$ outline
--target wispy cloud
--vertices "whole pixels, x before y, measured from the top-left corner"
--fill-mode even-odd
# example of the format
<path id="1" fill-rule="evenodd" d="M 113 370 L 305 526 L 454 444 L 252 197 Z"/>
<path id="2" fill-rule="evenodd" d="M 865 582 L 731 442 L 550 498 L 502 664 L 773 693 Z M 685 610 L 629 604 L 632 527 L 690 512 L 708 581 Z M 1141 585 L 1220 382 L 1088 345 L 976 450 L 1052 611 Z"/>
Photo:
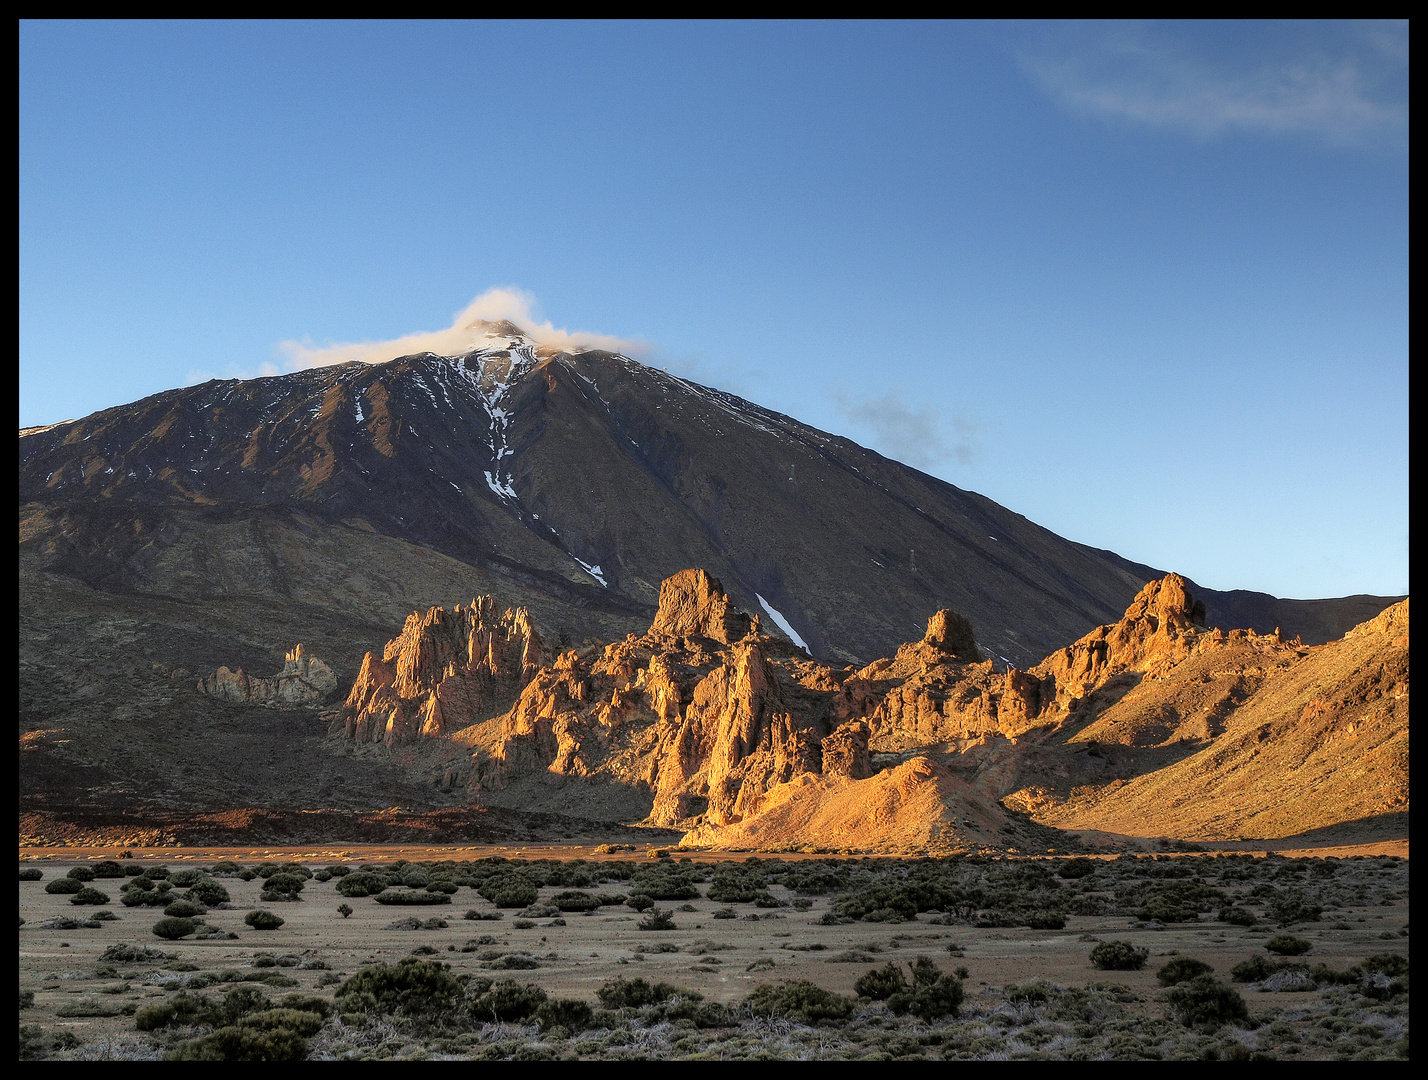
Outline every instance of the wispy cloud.
<path id="1" fill-rule="evenodd" d="M 1056 47 L 1022 56 L 1023 68 L 1058 102 L 1079 114 L 1186 131 L 1203 138 L 1234 132 L 1310 135 L 1341 147 L 1386 139 L 1406 143 L 1408 126 L 1407 75 L 1408 25 L 1376 24 L 1345 34 L 1327 34 L 1309 44 L 1299 41 L 1246 60 L 1246 50 L 1212 50 L 1175 27 L 1122 26 L 1075 53 Z"/>
<path id="2" fill-rule="evenodd" d="M 978 443 L 979 425 L 965 416 L 955 415 L 951 418 L 951 436 L 945 435 L 941 411 L 931 406 L 912 407 L 898 393 L 886 394 L 875 398 L 854 400 L 839 392 L 835 397 L 839 411 L 852 422 L 872 432 L 874 447 L 889 457 L 928 471 L 954 460 L 963 466 L 972 463 L 981 453 Z"/>
<path id="3" fill-rule="evenodd" d="M 552 350 L 603 349 L 637 356 L 648 352 L 648 343 L 595 332 L 557 328 L 548 321 L 539 320 L 535 314 L 536 300 L 531 294 L 515 288 L 493 288 L 477 297 L 454 317 L 450 327 L 434 331 L 421 331 L 386 340 L 316 346 L 308 342 L 284 341 L 279 346 L 291 370 L 355 361 L 381 363 L 398 356 L 430 351 L 439 355 L 458 355 L 489 344 L 484 323 L 506 320 L 514 324 L 539 345 Z"/>

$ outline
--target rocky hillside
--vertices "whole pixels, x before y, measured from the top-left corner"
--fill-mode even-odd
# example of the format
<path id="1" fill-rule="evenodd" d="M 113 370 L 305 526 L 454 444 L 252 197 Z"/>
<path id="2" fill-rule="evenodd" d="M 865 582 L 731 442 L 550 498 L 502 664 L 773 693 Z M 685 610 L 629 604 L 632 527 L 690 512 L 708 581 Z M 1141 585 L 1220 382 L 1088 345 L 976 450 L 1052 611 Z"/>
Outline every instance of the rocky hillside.
<path id="1" fill-rule="evenodd" d="M 490 597 L 458 611 L 413 615 L 379 660 L 370 652 L 344 711 L 343 738 L 400 745 L 434 742 L 464 746 L 470 756 L 444 754 L 433 781 L 485 805 L 567 812 L 586 806 L 686 832 L 685 845 L 754 848 L 794 846 L 894 850 L 1006 844 L 1017 839 L 1016 809 L 1049 826 L 1130 834 L 1212 837 L 1283 835 L 1407 808 L 1407 604 L 1398 605 L 1338 643 L 1315 648 L 1272 634 L 1204 627 L 1204 606 L 1175 574 L 1145 585 L 1122 615 L 1029 668 L 1000 671 L 979 655 L 972 623 L 949 609 L 934 614 L 923 637 L 862 668 L 821 664 L 738 612 L 716 578 L 694 569 L 666 579 L 650 630 L 604 646 L 558 652 L 544 667 L 517 660 L 541 652 L 523 611 L 507 611 L 497 623 Z M 1354 769 L 1325 750 L 1342 730 L 1362 759 Z M 519 696 L 503 715 L 491 716 L 491 679 Z M 511 627 L 494 651 L 478 628 Z"/>

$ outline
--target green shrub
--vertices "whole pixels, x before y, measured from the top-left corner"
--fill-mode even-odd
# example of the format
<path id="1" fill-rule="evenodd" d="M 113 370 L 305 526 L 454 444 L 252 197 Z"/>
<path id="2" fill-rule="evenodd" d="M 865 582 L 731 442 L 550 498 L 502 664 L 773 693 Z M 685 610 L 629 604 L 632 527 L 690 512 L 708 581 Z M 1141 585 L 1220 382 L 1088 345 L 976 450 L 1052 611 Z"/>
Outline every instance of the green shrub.
<path id="1" fill-rule="evenodd" d="M 106 860 L 95 864 L 93 868 L 96 878 L 107 879 L 116 879 L 125 877 L 124 867 L 118 862 L 113 860 Z"/>
<path id="2" fill-rule="evenodd" d="M 1058 876 L 1064 879 L 1078 879 L 1088 876 L 1094 872 L 1096 868 L 1094 860 L 1082 857 L 1072 859 L 1060 865 L 1057 871 Z"/>
<path id="3" fill-rule="evenodd" d="M 1042 911 L 1032 911 L 1024 916 L 1023 922 L 1028 928 L 1042 930 L 1059 930 L 1064 928 L 1066 923 L 1065 917 L 1057 912 L 1041 910 Z"/>
<path id="4" fill-rule="evenodd" d="M 43 872 L 38 868 L 30 867 L 28 868 L 23 868 L 19 870 L 19 881 L 35 881 L 43 879 Z"/>
<path id="5" fill-rule="evenodd" d="M 1234 981 L 1241 982 L 1257 982 L 1262 981 L 1282 968 L 1281 964 L 1260 955 L 1255 955 L 1231 968 L 1231 976 Z"/>
<path id="6" fill-rule="evenodd" d="M 513 980 L 504 980 L 495 984 L 470 1002 L 470 1013 L 476 1019 L 484 1021 L 488 1019 L 494 1022 L 508 1022 L 525 1019 L 535 1014 L 548 999 L 546 992 L 535 984 L 519 984 Z"/>
<path id="7" fill-rule="evenodd" d="M 175 888 L 189 888 L 203 877 L 202 871 L 194 868 L 189 868 L 172 873 L 168 879 Z"/>
<path id="8" fill-rule="evenodd" d="M 333 1003 L 319 996 L 299 993 L 287 994 L 278 1004 L 280 1008 L 318 1014 L 324 1021 L 334 1013 Z"/>
<path id="9" fill-rule="evenodd" d="M 231 1026 L 218 1029 L 209 1035 L 183 1043 L 164 1054 L 164 1061 L 298 1061 L 306 1059 L 308 1052 L 306 1040 L 296 1032 L 286 1028 L 262 1030 L 246 1026 Z"/>
<path id="10" fill-rule="evenodd" d="M 386 886 L 386 880 L 372 873 L 358 872 L 343 876 L 336 887 L 341 896 L 353 898 L 362 897 L 381 892 Z"/>
<path id="11" fill-rule="evenodd" d="M 167 917 L 155 923 L 152 930 L 155 935 L 169 940 L 177 940 L 190 934 L 198 929 L 198 922 L 191 918 L 171 918 Z"/>
<path id="12" fill-rule="evenodd" d="M 342 878 L 352 873 L 352 868 L 342 864 L 332 864 L 325 868 L 325 872 L 334 877 Z"/>
<path id="13" fill-rule="evenodd" d="M 899 1015 L 909 1012 L 927 1022 L 949 1015 L 956 1016 L 964 997 L 964 990 L 960 979 L 952 975 L 939 975 L 934 982 L 919 982 L 910 990 L 893 994 L 888 1000 L 889 1009 Z"/>
<path id="14" fill-rule="evenodd" d="M 537 887 L 524 877 L 513 872 L 489 877 L 477 888 L 477 893 L 499 908 L 524 908 L 536 903 L 539 894 Z"/>
<path id="15" fill-rule="evenodd" d="M 266 879 L 266 891 L 280 893 L 290 893 L 295 894 L 301 892 L 304 888 L 306 879 L 298 875 L 289 873 L 276 873 Z"/>
<path id="16" fill-rule="evenodd" d="M 243 1019 L 242 1026 L 266 1031 L 287 1030 L 292 1031 L 303 1037 L 309 1037 L 317 1033 L 323 1025 L 324 1017 L 316 1012 L 289 1008 L 277 1008 L 251 1014 Z"/>
<path id="17" fill-rule="evenodd" d="M 1255 925 L 1258 921 L 1254 913 L 1242 907 L 1228 906 L 1220 909 L 1218 919 L 1229 924 L 1247 927 Z"/>
<path id="18" fill-rule="evenodd" d="M 1003 988 L 1003 995 L 1009 1003 L 1018 1004 L 1040 1005 L 1046 1003 L 1052 997 L 1052 989 L 1046 984 L 1038 980 L 1021 986 L 1009 985 Z"/>
<path id="19" fill-rule="evenodd" d="M 649 896 L 645 894 L 635 894 L 628 897 L 626 901 L 626 906 L 636 911 L 642 912 L 650 909 L 655 906 L 655 901 Z"/>
<path id="20" fill-rule="evenodd" d="M 337 1010 L 344 1012 L 399 1013 L 420 1017 L 429 1017 L 451 1010 L 464 994 L 461 984 L 442 963 L 406 957 L 393 966 L 379 964 L 363 968 L 339 987 L 336 993 Z"/>
<path id="21" fill-rule="evenodd" d="M 146 1032 L 172 1026 L 212 1025 L 221 1022 L 223 1013 L 205 998 L 181 991 L 165 1001 L 157 1004 L 140 1008 L 135 1015 L 135 1023 L 138 1030 Z"/>
<path id="22" fill-rule="evenodd" d="M 235 876 L 241 874 L 244 869 L 240 864 L 230 861 L 221 861 L 210 868 L 210 873 L 216 876 Z"/>
<path id="23" fill-rule="evenodd" d="M 1290 956 L 1302 955 L 1312 949 L 1312 943 L 1307 940 L 1288 934 L 1275 934 L 1263 944 L 1266 949 L 1279 955 Z"/>
<path id="24" fill-rule="evenodd" d="M 474 909 L 469 909 L 464 913 L 463 918 L 467 920 L 478 921 L 495 921 L 504 919 L 504 913 L 499 911 L 491 912 L 485 912 Z"/>
<path id="25" fill-rule="evenodd" d="M 265 880 L 281 872 L 281 868 L 280 864 L 269 862 L 264 862 L 254 868 L 256 876 L 261 877 Z"/>
<path id="26" fill-rule="evenodd" d="M 907 988 L 907 981 L 899 965 L 889 962 L 884 967 L 870 970 L 855 981 L 854 990 L 859 996 L 875 1000 L 886 1000 L 894 994 L 903 991 Z"/>
<path id="27" fill-rule="evenodd" d="M 828 991 L 807 980 L 794 980 L 775 985 L 761 984 L 743 1001 L 743 1006 L 755 1015 L 769 1017 L 783 1017 L 807 1023 L 815 1023 L 820 1020 L 842 1020 L 851 1015 L 854 1007 L 853 999 Z"/>
<path id="28" fill-rule="evenodd" d="M 1214 969 L 1208 963 L 1187 957 L 1175 956 L 1157 972 L 1157 979 L 1162 986 L 1170 986 L 1189 981 L 1199 976 L 1212 973 Z"/>
<path id="29" fill-rule="evenodd" d="M 345 919 L 349 917 L 353 913 L 354 909 L 349 905 L 344 902 L 338 906 L 337 911 Z"/>
<path id="30" fill-rule="evenodd" d="M 642 931 L 664 931 L 678 929 L 673 919 L 673 912 L 656 908 L 649 909 L 638 923 L 637 928 Z"/>
<path id="31" fill-rule="evenodd" d="M 451 897 L 445 893 L 411 889 L 387 889 L 372 896 L 380 904 L 406 906 L 427 906 L 451 903 Z"/>
<path id="32" fill-rule="evenodd" d="M 110 903 L 110 897 L 105 893 L 93 887 L 85 886 L 71 896 L 70 901 L 72 905 L 89 905 L 96 906 Z"/>
<path id="33" fill-rule="evenodd" d="M 580 912 L 596 910 L 601 906 L 600 900 L 588 893 L 577 891 L 565 891 L 555 895 L 550 902 L 562 912 Z"/>
<path id="34" fill-rule="evenodd" d="M 208 878 L 204 878 L 195 882 L 187 891 L 185 898 L 209 907 L 214 907 L 231 900 L 230 894 L 220 883 Z"/>
<path id="35" fill-rule="evenodd" d="M 628 979 L 619 978 L 605 983 L 596 993 L 603 1006 L 610 1009 L 629 1008 L 640 1008 L 669 1000 L 675 997 L 697 1002 L 703 999 L 702 994 L 664 982 L 652 984 L 640 976 Z"/>
<path id="36" fill-rule="evenodd" d="M 583 1030 L 591 1025 L 593 1014 L 591 1006 L 587 1002 L 571 999 L 546 1000 L 536 1009 L 535 1018 L 544 1028 L 561 1027 L 573 1032 Z"/>
<path id="37" fill-rule="evenodd" d="M 81 882 L 73 878 L 66 877 L 51 880 L 45 887 L 46 893 L 54 895 L 63 895 L 79 893 L 84 886 Z"/>
<path id="38" fill-rule="evenodd" d="M 274 930 L 283 925 L 286 920 L 264 909 L 256 909 L 249 912 L 244 919 L 244 923 L 256 930 Z"/>
<path id="39" fill-rule="evenodd" d="M 1408 958 L 1398 954 L 1381 953 L 1372 955 L 1354 966 L 1362 972 L 1382 974 L 1391 977 L 1396 977 L 1409 974 L 1409 963 Z"/>
<path id="40" fill-rule="evenodd" d="M 432 881 L 426 885 L 427 891 L 444 893 L 449 896 L 455 893 L 459 890 L 459 885 L 455 882 L 448 879 L 440 879 Z"/>
<path id="41" fill-rule="evenodd" d="M 1249 1010 L 1242 996 L 1231 987 L 1217 981 L 1212 975 L 1202 974 L 1169 990 L 1166 997 L 1178 1019 L 1188 1026 L 1200 1026 L 1215 1028 L 1226 1022 L 1249 1020 Z"/>
<path id="42" fill-rule="evenodd" d="M 173 958 L 168 954 L 158 949 L 142 945 L 130 945 L 116 944 L 106 948 L 101 955 L 101 960 L 117 963 L 142 963 L 163 960 Z"/>
<path id="43" fill-rule="evenodd" d="M 87 866 L 75 866 L 68 871 L 67 877 L 74 880 L 84 883 L 94 880 L 96 876 L 95 871 Z"/>
<path id="44" fill-rule="evenodd" d="M 1118 940 L 1099 943 L 1090 954 L 1090 961 L 1097 968 L 1103 970 L 1138 970 L 1143 967 L 1149 955 L 1149 950 L 1137 948 L 1128 942 Z"/>
<path id="45" fill-rule="evenodd" d="M 135 877 L 144 875 L 144 867 L 136 863 L 131 862 L 123 865 L 123 873 L 125 877 Z"/>
<path id="46" fill-rule="evenodd" d="M 203 910 L 197 906 L 185 900 L 179 900 L 167 906 L 164 910 L 166 916 L 181 918 L 190 918 L 203 914 Z"/>
<path id="47" fill-rule="evenodd" d="M 1298 922 L 1319 921 L 1323 910 L 1321 906 L 1299 895 L 1291 893 L 1272 898 L 1269 903 L 1269 914 L 1282 926 L 1288 926 Z"/>

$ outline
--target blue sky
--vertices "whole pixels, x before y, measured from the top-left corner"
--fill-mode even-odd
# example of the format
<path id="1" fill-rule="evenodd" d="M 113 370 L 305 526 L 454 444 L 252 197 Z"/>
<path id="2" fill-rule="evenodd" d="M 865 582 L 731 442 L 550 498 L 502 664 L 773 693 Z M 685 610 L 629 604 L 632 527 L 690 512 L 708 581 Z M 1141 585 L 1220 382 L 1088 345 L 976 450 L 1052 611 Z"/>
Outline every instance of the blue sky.
<path id="1" fill-rule="evenodd" d="M 1408 592 L 1408 26 L 1364 23 L 867 24 L 217 24 L 21 23 L 19 139 L 19 424 L 64 420 L 195 380 L 286 370 L 323 347 L 444 329 L 478 295 L 512 289 L 540 321 L 635 341 L 646 360 L 837 432 L 992 498 L 1065 536 L 1225 588 L 1251 588 L 1294 597 Z"/>

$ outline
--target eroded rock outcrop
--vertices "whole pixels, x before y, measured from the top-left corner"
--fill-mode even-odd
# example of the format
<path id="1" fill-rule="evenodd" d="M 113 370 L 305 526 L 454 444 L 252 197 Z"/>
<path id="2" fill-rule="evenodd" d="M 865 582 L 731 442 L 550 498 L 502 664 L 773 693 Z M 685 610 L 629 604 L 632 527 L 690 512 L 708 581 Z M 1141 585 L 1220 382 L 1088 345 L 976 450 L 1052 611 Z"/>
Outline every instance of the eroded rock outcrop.
<path id="1" fill-rule="evenodd" d="M 687 830 L 686 844 L 883 849 L 1001 844 L 1013 820 L 999 800 L 1036 814 L 1049 813 L 1078 774 L 1109 782 L 1122 759 L 1088 754 L 1077 743 L 1153 748 L 1213 737 L 1241 700 L 1306 654 L 1299 643 L 1247 632 L 1203 629 L 1203 609 L 1176 574 L 1145 586 L 1119 621 L 1101 626 L 1033 668 L 999 671 L 979 653 L 971 623 L 948 609 L 933 614 L 922 638 L 859 670 L 819 664 L 735 609 L 717 580 L 694 569 L 664 581 L 659 609 L 647 633 L 546 658 L 523 610 L 496 617 L 494 601 L 483 597 L 469 608 L 416 614 L 380 654 L 368 654 L 347 701 L 346 732 L 354 739 L 392 744 L 418 737 L 447 737 L 470 750 L 465 760 L 444 755 L 437 783 L 503 806 L 586 808 L 603 792 L 619 792 L 620 816 Z M 1183 693 L 1117 727 L 1121 698 L 1182 683 L 1198 688 L 1192 709 Z M 1407 623 L 1406 607 L 1381 619 L 1394 635 Z"/>
<path id="2" fill-rule="evenodd" d="M 469 607 L 456 606 L 451 612 L 440 606 L 409 615 L 400 635 L 387 643 L 381 655 L 366 653 L 357 679 L 344 704 L 344 734 L 359 743 L 381 742 L 390 747 L 421 737 L 439 737 L 470 724 L 519 692 L 539 669 L 546 655 L 525 608 L 509 609 L 499 616 L 493 596 L 475 597 Z"/>
<path id="3" fill-rule="evenodd" d="M 279 708 L 302 708 L 320 704 L 338 688 L 338 679 L 327 664 L 308 654 L 300 643 L 293 650 L 287 653 L 282 671 L 270 678 L 250 676 L 241 669 L 233 670 L 221 665 L 217 671 L 199 680 L 197 687 L 199 692 L 218 700 L 234 704 L 260 705 Z"/>

